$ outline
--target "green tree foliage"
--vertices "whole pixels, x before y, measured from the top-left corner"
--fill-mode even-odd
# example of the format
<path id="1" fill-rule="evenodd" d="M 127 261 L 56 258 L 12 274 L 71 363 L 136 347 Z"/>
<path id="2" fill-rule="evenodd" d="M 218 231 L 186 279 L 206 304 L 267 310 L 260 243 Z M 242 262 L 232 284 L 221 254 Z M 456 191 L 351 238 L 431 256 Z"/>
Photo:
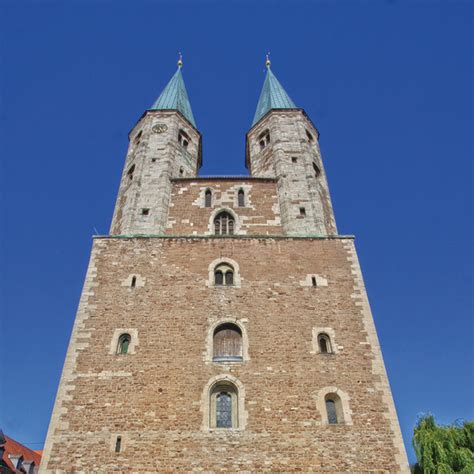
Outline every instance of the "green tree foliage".
<path id="1" fill-rule="evenodd" d="M 450 474 L 455 473 L 470 474 L 474 474 L 474 422 L 465 422 L 447 426 L 437 425 L 432 415 L 425 415 L 420 417 L 414 430 L 413 443 L 418 461 L 413 470 L 414 474 Z"/>

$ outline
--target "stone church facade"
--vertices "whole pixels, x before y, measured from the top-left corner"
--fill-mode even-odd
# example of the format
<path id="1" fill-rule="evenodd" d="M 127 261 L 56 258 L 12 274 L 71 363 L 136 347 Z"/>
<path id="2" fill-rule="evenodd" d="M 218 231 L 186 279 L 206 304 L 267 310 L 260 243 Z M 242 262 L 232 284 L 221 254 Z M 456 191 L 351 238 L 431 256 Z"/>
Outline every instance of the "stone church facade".
<path id="1" fill-rule="evenodd" d="M 134 472 L 139 473 L 170 472 L 409 472 L 404 445 L 352 236 L 338 235 L 316 129 L 303 109 L 296 107 L 270 69 L 270 61 L 254 120 L 246 139 L 247 177 L 199 177 L 201 142 L 182 77 L 181 65 L 153 106 L 145 112 L 131 132 L 130 141 L 109 236 L 94 236 L 90 261 L 49 428 L 40 473 Z"/>

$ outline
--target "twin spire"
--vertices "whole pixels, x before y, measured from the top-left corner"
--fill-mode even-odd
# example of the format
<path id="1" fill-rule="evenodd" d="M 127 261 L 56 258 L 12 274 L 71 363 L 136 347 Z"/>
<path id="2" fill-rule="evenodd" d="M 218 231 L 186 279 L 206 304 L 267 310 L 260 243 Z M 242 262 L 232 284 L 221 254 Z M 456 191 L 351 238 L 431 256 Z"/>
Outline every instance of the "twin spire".
<path id="1" fill-rule="evenodd" d="M 181 71 L 183 64 L 181 53 L 179 52 L 178 69 L 153 105 L 149 110 L 177 110 L 197 129 L 194 118 Z M 252 127 L 265 115 L 272 109 L 289 109 L 296 108 L 295 104 L 288 95 L 271 70 L 271 64 L 268 53 L 265 61 L 267 70 L 266 75 L 252 124 Z"/>

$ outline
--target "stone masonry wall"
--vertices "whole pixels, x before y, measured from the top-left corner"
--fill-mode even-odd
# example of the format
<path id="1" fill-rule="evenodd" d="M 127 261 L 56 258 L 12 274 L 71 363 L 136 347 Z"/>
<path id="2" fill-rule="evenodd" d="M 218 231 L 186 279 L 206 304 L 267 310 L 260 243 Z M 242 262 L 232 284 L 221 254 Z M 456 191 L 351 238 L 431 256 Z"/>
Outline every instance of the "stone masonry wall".
<path id="1" fill-rule="evenodd" d="M 316 239 L 275 238 L 262 238 L 96 238 L 94 242 L 90 266 L 51 423 L 41 473 L 144 472 L 352 472 L 409 472 L 391 395 L 352 240 L 348 238 Z M 234 381 L 240 396 L 238 429 L 210 430 L 207 426 L 209 413 L 208 392 L 211 381 L 221 378 Z M 243 363 L 223 364 L 209 360 L 210 332 L 218 320 L 236 320 L 248 337 L 248 355 Z M 209 283 L 209 264 L 222 257 L 238 263 L 239 286 L 218 289 Z M 337 391 L 343 402 L 345 424 L 325 424 L 324 394 Z M 320 354 L 314 347 L 314 328 L 325 328 L 337 350 L 332 354 Z M 129 354 L 117 355 L 114 351 L 117 335 L 122 331 L 132 334 L 134 345 Z M 122 452 L 114 453 L 115 437 L 122 436 Z M 136 276 L 136 287 L 131 287 L 132 276 Z M 314 275 L 319 286 L 310 286 Z"/>
<path id="2" fill-rule="evenodd" d="M 318 132 L 301 109 L 293 110 L 274 110 L 269 113 L 251 129 L 247 136 L 247 163 L 253 177 L 273 177 L 278 179 L 277 183 L 282 225 L 286 235 L 336 235 L 337 231 L 325 173 L 318 142 Z M 269 144 L 262 149 L 260 145 L 261 138 L 267 131 L 270 135 Z M 304 216 L 300 210 L 304 208 Z"/>
<path id="3" fill-rule="evenodd" d="M 174 235 L 206 235 L 213 234 L 213 219 L 218 212 L 224 210 L 233 214 L 236 224 L 235 234 L 240 235 L 273 235 L 282 233 L 278 200 L 275 180 L 271 179 L 208 179 L 202 178 L 198 180 L 185 179 L 173 181 L 166 233 Z M 205 190 L 210 190 L 212 194 L 212 204 L 210 208 L 205 207 Z M 238 207 L 238 193 L 241 188 L 244 192 L 244 207 Z"/>

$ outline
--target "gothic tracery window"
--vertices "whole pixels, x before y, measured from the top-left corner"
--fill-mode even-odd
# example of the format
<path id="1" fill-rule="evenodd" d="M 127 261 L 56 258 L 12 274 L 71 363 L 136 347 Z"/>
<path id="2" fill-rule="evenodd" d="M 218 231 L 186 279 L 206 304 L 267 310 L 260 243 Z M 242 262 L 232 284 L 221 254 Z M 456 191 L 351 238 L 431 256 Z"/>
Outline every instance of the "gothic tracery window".
<path id="1" fill-rule="evenodd" d="M 224 211 L 219 213 L 214 219 L 214 227 L 215 235 L 234 235 L 234 224 L 235 224 L 233 216 L 229 212 Z"/>

